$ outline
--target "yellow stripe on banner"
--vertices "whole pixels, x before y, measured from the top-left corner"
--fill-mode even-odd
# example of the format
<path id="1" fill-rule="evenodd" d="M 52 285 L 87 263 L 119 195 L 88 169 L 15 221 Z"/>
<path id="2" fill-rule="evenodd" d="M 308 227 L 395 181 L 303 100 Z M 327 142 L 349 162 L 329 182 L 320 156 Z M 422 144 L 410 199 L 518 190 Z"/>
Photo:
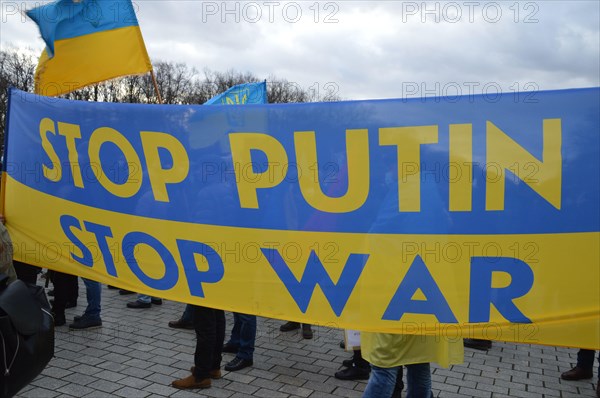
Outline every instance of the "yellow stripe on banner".
<path id="1" fill-rule="evenodd" d="M 234 311 L 348 329 L 435 335 L 456 339 L 465 336 L 507 341 L 600 349 L 600 306 L 599 233 L 504 235 L 378 235 L 267 230 L 212 226 L 152 219 L 95 209 L 38 192 L 9 178 L 6 194 L 8 227 L 14 243 L 16 259 L 44 267 L 78 275 L 134 291 L 164 298 Z M 186 259 L 183 242 L 203 242 L 216 251 L 223 264 L 224 273 L 210 282 L 208 275 L 217 268 L 200 253 Z M 387 319 L 410 306 L 390 307 L 392 302 L 407 292 L 414 308 L 434 300 L 436 288 L 441 294 L 441 302 L 436 302 L 435 313 L 405 313 L 399 320 Z M 340 306 L 339 298 L 347 287 L 337 282 L 348 277 L 350 255 L 367 254 L 369 258 Z M 498 303 L 508 287 L 524 285 L 526 289 L 509 301 L 510 305 L 498 308 L 480 293 L 496 288 Z M 145 243 L 133 247 L 133 255 L 139 265 L 139 271 L 124 259 L 128 246 L 122 243 L 133 236 L 145 236 Z M 285 267 L 296 280 L 306 284 L 296 291 L 279 276 Z M 276 271 L 274 258 L 266 258 L 264 249 L 274 249 L 286 265 Z M 501 272 L 506 259 L 517 259 L 518 273 Z M 508 322 L 506 314 L 519 312 L 534 323 Z M 149 286 L 156 281 L 168 279 L 174 275 L 171 286 L 163 290 Z M 81 245 L 90 251 L 93 261 L 88 266 L 72 259 L 85 257 Z M 319 266 L 308 260 L 311 252 L 316 253 L 325 273 L 319 274 Z M 487 311 L 490 318 L 486 322 L 468 323 Z M 115 277 L 108 272 L 107 250 L 114 264 Z M 415 274 L 418 289 L 404 291 Z M 302 311 L 302 294 L 307 292 L 310 301 Z M 456 322 L 438 322 L 441 316 L 453 316 Z M 201 288 L 205 298 L 190 294 Z M 311 296 L 311 277 L 318 284 Z M 327 284 L 328 277 L 334 286 L 335 298 Z M 70 228 L 61 227 L 61 219 L 69 221 Z M 172 266 L 165 267 L 167 257 L 173 258 Z M 140 281 L 140 270 L 149 283 Z M 526 285 L 530 271 L 532 277 L 530 286 Z M 76 239 L 67 237 L 68 230 Z M 304 275 L 309 268 L 312 276 Z M 489 274 L 488 269 L 499 271 Z"/>
<path id="2" fill-rule="evenodd" d="M 120 76 L 145 73 L 153 69 L 147 54 L 139 26 L 132 26 L 81 36 L 74 38 L 55 41 L 55 54 L 54 58 L 49 58 L 45 50 L 41 55 L 35 76 L 35 90 L 37 94 L 52 96 L 60 95 L 93 84 Z"/>

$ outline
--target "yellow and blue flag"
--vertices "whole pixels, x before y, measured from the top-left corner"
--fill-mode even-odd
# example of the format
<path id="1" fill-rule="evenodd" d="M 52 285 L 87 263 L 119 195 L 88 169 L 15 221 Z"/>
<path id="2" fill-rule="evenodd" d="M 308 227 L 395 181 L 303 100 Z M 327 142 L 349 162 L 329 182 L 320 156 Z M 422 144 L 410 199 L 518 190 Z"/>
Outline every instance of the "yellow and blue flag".
<path id="1" fill-rule="evenodd" d="M 266 81 L 257 83 L 250 83 L 240 84 L 232 87 L 226 91 L 208 100 L 204 105 L 230 105 L 253 104 L 267 104 L 267 98 Z"/>
<path id="2" fill-rule="evenodd" d="M 136 16 L 130 0 L 59 0 L 27 11 L 27 15 L 38 25 L 41 35 L 46 44 L 46 48 L 41 55 L 35 75 L 35 93 L 45 95 L 61 95 L 86 86 L 121 76 L 144 73 L 152 70 L 152 66 L 146 50 Z"/>

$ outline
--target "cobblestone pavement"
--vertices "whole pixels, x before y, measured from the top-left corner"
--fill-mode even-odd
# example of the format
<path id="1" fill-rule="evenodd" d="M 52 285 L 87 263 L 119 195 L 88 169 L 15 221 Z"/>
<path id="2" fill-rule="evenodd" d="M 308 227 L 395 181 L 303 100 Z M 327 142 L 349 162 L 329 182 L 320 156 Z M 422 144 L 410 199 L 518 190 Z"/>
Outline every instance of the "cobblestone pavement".
<path id="1" fill-rule="evenodd" d="M 281 333 L 278 328 L 284 321 L 259 318 L 254 365 L 238 372 L 223 372 L 224 378 L 214 381 L 211 389 L 185 391 L 172 388 L 169 384 L 175 379 L 187 376 L 193 361 L 195 338 L 193 331 L 172 329 L 167 326 L 167 321 L 178 319 L 184 307 L 181 303 L 166 301 L 160 306 L 153 305 L 151 309 L 127 309 L 125 303 L 135 299 L 135 295 L 120 296 L 117 291 L 103 287 L 103 328 L 86 331 L 70 331 L 65 326 L 57 328 L 55 357 L 41 375 L 19 393 L 18 397 L 29 398 L 58 397 L 175 397 L 235 397 L 361 397 L 367 382 L 341 381 L 332 377 L 341 366 L 341 361 L 352 356 L 338 347 L 344 333 L 340 329 L 322 326 L 314 326 L 315 335 L 313 340 L 303 340 L 299 331 Z M 560 381 L 559 374 L 574 365 L 577 350 L 533 345 L 494 342 L 493 348 L 487 352 L 465 349 L 465 364 L 447 369 L 433 367 L 433 390 L 436 397 L 479 397 L 488 398 L 511 397 L 595 397 L 596 365 L 593 379 L 575 382 Z M 85 308 L 85 287 L 81 283 L 78 307 L 67 311 L 67 323 Z M 231 314 L 227 314 L 227 337 L 233 323 Z M 232 358 L 232 354 L 224 354 L 224 363 Z"/>

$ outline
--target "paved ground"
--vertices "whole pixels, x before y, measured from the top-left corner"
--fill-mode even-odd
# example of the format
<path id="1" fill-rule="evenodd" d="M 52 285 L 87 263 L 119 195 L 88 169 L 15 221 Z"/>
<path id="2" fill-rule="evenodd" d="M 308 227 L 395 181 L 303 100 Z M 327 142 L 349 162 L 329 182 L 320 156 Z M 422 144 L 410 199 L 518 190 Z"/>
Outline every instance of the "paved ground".
<path id="1" fill-rule="evenodd" d="M 89 331 L 70 331 L 65 326 L 57 328 L 56 355 L 44 372 L 20 393 L 19 397 L 43 398 L 48 397 L 227 397 L 235 398 L 252 397 L 361 397 L 366 382 L 340 381 L 332 376 L 340 368 L 341 360 L 351 357 L 338 346 L 343 334 L 341 330 L 316 326 L 314 340 L 303 340 L 298 332 L 282 333 L 277 329 L 283 321 L 259 318 L 254 367 L 237 372 L 225 372 L 222 379 L 213 382 L 213 387 L 207 390 L 180 391 L 169 386 L 172 380 L 189 375 L 195 343 L 193 331 L 170 329 L 166 322 L 179 318 L 184 304 L 167 301 L 161 306 L 141 310 L 127 309 L 124 304 L 136 296 L 119 296 L 118 291 L 103 288 L 103 328 Z M 433 388 L 436 397 L 595 397 L 594 385 L 597 375 L 591 380 L 576 382 L 566 382 L 559 379 L 561 371 L 568 370 L 575 361 L 576 350 L 541 346 L 496 343 L 488 353 L 467 349 L 465 353 L 465 364 L 448 369 L 435 368 L 433 372 Z M 67 311 L 68 322 L 83 311 L 85 299 L 81 296 L 78 307 Z M 228 333 L 232 324 L 232 317 L 228 313 Z M 225 354 L 224 361 L 231 360 L 231 354 Z M 82 283 L 79 291 L 86 292 Z"/>

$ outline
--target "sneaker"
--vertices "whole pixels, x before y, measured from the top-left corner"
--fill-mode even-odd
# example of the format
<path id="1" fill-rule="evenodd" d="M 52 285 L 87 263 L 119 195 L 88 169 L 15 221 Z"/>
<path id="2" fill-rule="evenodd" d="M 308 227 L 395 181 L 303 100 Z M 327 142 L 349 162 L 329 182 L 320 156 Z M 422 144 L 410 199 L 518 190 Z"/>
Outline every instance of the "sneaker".
<path id="1" fill-rule="evenodd" d="M 82 316 L 69 325 L 69 329 L 79 330 L 96 328 L 102 326 L 102 321 L 99 319 L 92 319 L 88 317 Z"/>
<path id="2" fill-rule="evenodd" d="M 366 380 L 369 378 L 370 368 L 360 368 L 355 366 L 351 366 L 353 367 L 346 368 L 335 373 L 334 377 L 341 380 Z"/>
<path id="3" fill-rule="evenodd" d="M 300 329 L 300 323 L 296 322 L 292 322 L 290 321 L 280 326 L 279 330 L 282 332 L 286 332 L 294 330 Z"/>
<path id="4" fill-rule="evenodd" d="M 183 320 L 181 318 L 175 321 L 169 321 L 168 324 L 169 327 L 179 329 L 184 329 L 193 330 L 194 326 L 192 322 L 187 322 Z"/>
<path id="5" fill-rule="evenodd" d="M 303 324 L 302 327 L 302 337 L 305 339 L 312 339 L 313 337 L 313 332 L 311 328 L 311 325 L 307 324 Z"/>
<path id="6" fill-rule="evenodd" d="M 193 374 L 183 379 L 172 381 L 172 387 L 180 389 L 205 389 L 211 387 L 211 379 L 209 378 L 198 380 Z"/>
<path id="7" fill-rule="evenodd" d="M 348 368 L 353 366 L 354 364 L 353 359 L 347 359 L 342 362 L 342 366 Z"/>
<path id="8" fill-rule="evenodd" d="M 149 302 L 150 303 L 146 303 L 138 300 L 135 300 L 135 301 L 127 303 L 127 308 L 140 309 L 145 308 L 149 308 L 153 305 Z"/>
<path id="9" fill-rule="evenodd" d="M 161 305 L 163 304 L 163 300 L 160 298 L 151 298 L 151 304 L 157 305 Z"/>
<path id="10" fill-rule="evenodd" d="M 253 365 L 253 360 L 243 359 L 236 356 L 233 360 L 226 364 L 224 368 L 227 371 L 237 371 L 242 369 Z"/>
<path id="11" fill-rule="evenodd" d="M 120 289 L 119 291 L 119 295 L 127 295 L 134 294 L 134 292 L 123 289 Z"/>

